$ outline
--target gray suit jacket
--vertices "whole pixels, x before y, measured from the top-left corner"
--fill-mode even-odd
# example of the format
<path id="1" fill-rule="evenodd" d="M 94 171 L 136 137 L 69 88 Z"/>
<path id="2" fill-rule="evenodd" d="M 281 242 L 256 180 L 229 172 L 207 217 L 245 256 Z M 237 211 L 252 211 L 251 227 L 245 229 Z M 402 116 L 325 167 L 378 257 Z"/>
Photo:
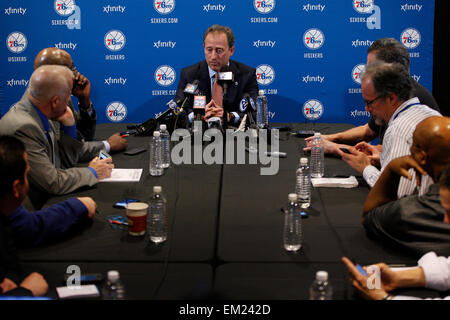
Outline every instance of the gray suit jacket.
<path id="1" fill-rule="evenodd" d="M 29 177 L 30 185 L 29 198 L 32 204 L 32 209 L 40 208 L 48 198 L 43 195 L 59 195 L 69 193 L 83 186 L 91 186 L 97 183 L 97 179 L 87 167 L 74 167 L 75 164 L 81 161 L 89 161 L 105 148 L 102 142 L 80 142 L 59 131 L 59 122 L 49 121 L 50 130 L 54 135 L 54 160 L 52 147 L 47 137 L 41 120 L 35 108 L 25 94 L 21 100 L 0 119 L 0 134 L 15 136 L 23 142 L 27 151 L 30 168 Z"/>

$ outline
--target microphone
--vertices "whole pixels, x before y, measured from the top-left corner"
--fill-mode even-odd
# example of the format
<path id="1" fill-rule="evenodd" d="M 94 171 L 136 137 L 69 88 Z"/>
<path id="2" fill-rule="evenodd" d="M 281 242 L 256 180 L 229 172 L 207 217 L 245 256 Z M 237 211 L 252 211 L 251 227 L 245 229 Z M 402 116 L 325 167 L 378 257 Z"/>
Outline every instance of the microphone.
<path id="1" fill-rule="evenodd" d="M 201 121 L 201 116 L 205 114 L 206 98 L 206 96 L 195 95 L 194 97 L 193 108 L 194 115 L 196 119 L 194 120 L 198 121 Z"/>
<path id="2" fill-rule="evenodd" d="M 210 129 L 214 129 L 214 128 L 220 131 L 221 132 L 223 132 L 221 121 L 221 118 L 219 117 L 212 117 L 207 120 L 208 128 Z"/>
<path id="3" fill-rule="evenodd" d="M 193 95 L 195 94 L 198 89 L 198 85 L 200 81 L 199 80 L 195 80 L 191 83 L 188 83 L 185 88 L 184 90 L 184 94 L 185 93 L 192 96 Z"/>
<path id="4" fill-rule="evenodd" d="M 176 114 L 180 113 L 182 109 L 177 106 L 180 105 L 181 102 L 185 102 L 181 99 L 179 98 L 175 100 L 173 99 L 172 99 L 166 104 L 168 107 L 169 108 L 155 118 L 156 121 L 159 121 L 163 119 L 169 114 L 172 112 L 173 112 Z"/>
<path id="5" fill-rule="evenodd" d="M 218 84 L 222 86 L 224 94 L 224 97 L 226 97 L 228 88 L 230 83 L 232 83 L 234 80 L 234 75 L 232 71 L 231 70 L 230 66 L 223 66 L 220 70 L 217 77 Z"/>
<path id="6" fill-rule="evenodd" d="M 247 125 L 251 128 L 256 128 L 256 125 L 253 116 L 252 112 L 256 111 L 256 107 L 255 103 L 253 99 L 250 95 L 249 93 L 245 93 L 242 98 L 239 105 L 239 110 L 242 112 L 246 112 L 246 113 L 248 120 L 249 125 Z"/>

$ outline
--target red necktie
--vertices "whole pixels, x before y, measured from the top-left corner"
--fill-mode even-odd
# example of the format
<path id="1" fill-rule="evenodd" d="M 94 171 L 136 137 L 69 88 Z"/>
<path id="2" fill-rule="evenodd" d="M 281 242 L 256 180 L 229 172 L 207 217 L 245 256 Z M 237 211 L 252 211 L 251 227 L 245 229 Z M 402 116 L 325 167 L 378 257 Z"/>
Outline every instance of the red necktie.
<path id="1" fill-rule="evenodd" d="M 215 78 L 215 80 L 213 86 L 212 98 L 215 102 L 217 106 L 219 106 L 223 108 L 223 90 L 222 86 L 219 85 L 217 79 L 218 73 L 216 73 Z"/>

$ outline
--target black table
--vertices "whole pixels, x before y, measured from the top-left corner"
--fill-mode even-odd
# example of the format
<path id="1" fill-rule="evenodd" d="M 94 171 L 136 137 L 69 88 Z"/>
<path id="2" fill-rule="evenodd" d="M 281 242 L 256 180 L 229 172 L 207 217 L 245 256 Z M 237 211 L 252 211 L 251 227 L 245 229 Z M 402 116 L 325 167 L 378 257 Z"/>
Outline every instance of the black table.
<path id="1" fill-rule="evenodd" d="M 324 176 L 355 175 L 361 183 L 356 189 L 313 188 L 311 207 L 303 224 L 304 236 L 302 251 L 290 254 L 283 249 L 282 234 L 284 218 L 280 209 L 287 203 L 287 195 L 295 190 L 295 171 L 303 152 L 304 140 L 286 132 L 280 132 L 280 151 L 287 152 L 288 157 L 279 159 L 279 170 L 276 175 L 266 176 L 260 175 L 261 164 L 172 165 L 160 178 L 148 175 L 148 151 L 131 157 L 120 153 L 112 156 L 117 168 L 144 168 L 140 183 L 102 183 L 66 196 L 51 198 L 49 204 L 74 196 L 91 196 L 97 203 L 100 213 L 95 216 L 93 223 L 58 243 L 20 251 L 20 257 L 28 269 L 42 272 L 51 285 L 50 296 L 56 297 L 55 287 L 60 285 L 68 265 L 79 265 L 83 273 L 100 272 L 106 276 L 107 270 L 116 269 L 120 271 L 130 299 L 202 299 L 214 296 L 225 299 L 308 299 L 308 291 L 317 270 L 328 270 L 336 299 L 354 299 L 353 290 L 348 282 L 348 274 L 340 259 L 345 255 L 362 264 L 369 264 L 381 261 L 411 266 L 416 264 L 416 259 L 393 249 L 382 247 L 366 237 L 361 221 L 362 206 L 369 189 L 358 173 L 338 158 L 326 156 Z M 140 237 L 129 236 L 126 230 L 114 230 L 105 219 L 110 215 L 125 215 L 124 210 L 113 208 L 114 202 L 131 196 L 147 202 L 150 197 L 153 185 L 161 185 L 168 202 L 168 240 L 161 245 L 151 244 L 147 235 Z M 315 130 L 324 133 L 336 132 L 352 127 L 344 124 L 316 124 Z M 101 139 L 125 128 L 107 124 L 98 126 L 97 137 Z M 149 137 L 129 137 L 129 148 L 143 146 L 148 148 Z M 305 124 L 290 124 L 292 131 L 306 128 Z M 433 292 L 421 291 L 423 296 L 436 296 Z"/>

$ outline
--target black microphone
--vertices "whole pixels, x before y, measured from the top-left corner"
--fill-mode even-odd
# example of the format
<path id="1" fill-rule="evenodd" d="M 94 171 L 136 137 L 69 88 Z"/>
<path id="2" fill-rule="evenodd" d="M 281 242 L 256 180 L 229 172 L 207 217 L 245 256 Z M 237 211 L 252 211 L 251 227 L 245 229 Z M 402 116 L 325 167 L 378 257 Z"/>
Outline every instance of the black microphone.
<path id="1" fill-rule="evenodd" d="M 207 120 L 208 128 L 211 129 L 216 129 L 220 131 L 221 132 L 223 132 L 223 130 L 221 122 L 221 118 L 217 117 L 212 117 Z"/>
<path id="2" fill-rule="evenodd" d="M 177 110 L 180 108 L 178 107 L 183 101 L 183 100 L 179 98 L 177 99 L 172 99 L 166 104 L 168 107 L 169 108 L 155 118 L 156 121 L 159 121 L 163 119 L 169 114 L 172 112 L 177 112 L 177 113 L 181 112 Z M 186 101 L 186 98 L 185 99 Z"/>
<path id="3" fill-rule="evenodd" d="M 253 111 L 256 111 L 256 107 L 255 103 L 253 99 L 250 95 L 249 93 L 245 93 L 242 98 L 239 105 L 239 110 L 242 112 L 246 112 L 249 125 L 247 126 L 251 128 L 256 128 L 256 124 L 255 121 L 253 117 Z"/>
<path id="4" fill-rule="evenodd" d="M 193 95 L 195 95 L 198 90 L 198 85 L 200 81 L 199 80 L 195 80 L 191 83 L 188 83 L 185 88 L 184 90 L 184 94 L 185 93 L 192 96 Z"/>
<path id="5" fill-rule="evenodd" d="M 230 66 L 223 66 L 220 70 L 217 77 L 218 84 L 222 86 L 224 95 L 225 98 L 227 95 L 227 90 L 229 86 L 234 80 L 234 75 L 232 71 L 231 70 Z"/>
<path id="6" fill-rule="evenodd" d="M 201 116 L 205 114 L 206 98 L 206 96 L 195 95 L 194 98 L 193 106 L 193 110 L 196 122 L 197 121 L 201 121 Z"/>

